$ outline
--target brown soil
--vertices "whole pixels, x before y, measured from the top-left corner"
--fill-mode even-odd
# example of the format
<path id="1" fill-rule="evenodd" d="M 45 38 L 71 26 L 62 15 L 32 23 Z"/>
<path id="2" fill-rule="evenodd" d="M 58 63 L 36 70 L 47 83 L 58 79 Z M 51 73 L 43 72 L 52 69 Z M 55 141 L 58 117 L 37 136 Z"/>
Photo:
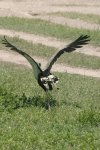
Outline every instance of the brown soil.
<path id="1" fill-rule="evenodd" d="M 47 20 L 60 24 L 67 24 L 68 26 L 80 28 L 85 28 L 93 30 L 98 29 L 100 28 L 100 25 L 96 24 L 92 24 L 82 21 L 78 19 L 66 19 L 62 17 L 50 16 L 46 16 L 45 14 L 49 12 L 59 12 L 57 11 L 64 12 L 77 12 L 87 14 L 96 14 L 100 15 L 100 2 L 99 0 L 93 1 L 95 0 L 91 0 L 91 2 L 87 2 L 86 0 L 66 0 L 68 1 L 64 0 L 60 1 L 56 0 L 50 1 L 52 0 L 36 0 L 38 1 L 32 0 L 28 0 L 21 2 L 18 0 L 14 1 L 6 0 L 5 0 L 0 2 L 0 16 L 4 17 L 5 16 L 13 16 L 29 18 L 39 18 Z M 41 36 L 31 34 L 27 34 L 22 32 L 18 32 L 1 29 L 0 30 L 0 34 L 3 35 L 7 35 L 11 37 L 16 36 L 20 36 L 18 37 L 26 40 L 31 41 L 34 43 L 41 43 L 45 45 L 60 48 L 64 46 L 69 43 L 61 42 L 56 39 L 49 37 L 46 38 Z M 84 69 L 67 67 L 63 65 L 57 64 L 55 64 L 52 69 L 52 71 L 65 72 L 67 69 L 67 72 L 72 73 L 79 74 L 83 75 L 96 77 L 100 77 L 100 71 L 88 70 Z M 27 66 L 27 63 L 25 59 L 19 55 L 16 55 L 12 53 L 6 52 L 2 50 L 0 52 L 0 59 L 4 61 L 8 61 L 13 62 L 20 64 L 23 64 Z M 98 47 L 96 48 L 90 45 L 86 45 L 88 46 L 85 46 L 81 49 L 79 51 L 88 55 L 94 55 L 100 57 L 100 48 Z M 40 61 L 44 64 L 42 65 L 46 64 L 46 61 L 42 59 L 42 60 L 36 57 L 33 57 L 37 60 L 35 61 Z"/>

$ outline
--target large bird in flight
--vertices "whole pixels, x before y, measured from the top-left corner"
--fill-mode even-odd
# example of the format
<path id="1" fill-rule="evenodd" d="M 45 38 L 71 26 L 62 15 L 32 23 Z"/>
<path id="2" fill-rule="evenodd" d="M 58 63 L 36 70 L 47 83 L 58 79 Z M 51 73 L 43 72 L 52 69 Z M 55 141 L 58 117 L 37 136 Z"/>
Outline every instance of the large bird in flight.
<path id="1" fill-rule="evenodd" d="M 6 47 L 10 47 L 11 49 L 12 50 L 17 52 L 26 58 L 31 65 L 33 69 L 34 75 L 39 85 L 43 88 L 47 95 L 48 103 L 48 107 L 50 110 L 50 106 L 48 96 L 48 90 L 53 90 L 52 85 L 52 84 L 56 84 L 58 82 L 59 78 L 55 76 L 50 73 L 52 66 L 56 61 L 64 52 L 68 52 L 69 53 L 76 50 L 77 48 L 81 48 L 84 44 L 85 45 L 89 43 L 87 42 L 91 40 L 87 38 L 91 37 L 87 35 L 84 36 L 82 34 L 80 37 L 73 42 L 61 49 L 55 52 L 54 54 L 49 60 L 43 70 L 42 68 L 41 68 L 39 64 L 40 63 L 38 63 L 30 56 L 26 53 L 18 49 L 13 45 L 9 43 L 5 37 L 4 35 L 3 45 L 4 43 Z M 46 85 L 48 85 L 49 89 L 45 86 Z M 58 87 L 57 89 L 59 89 Z"/>

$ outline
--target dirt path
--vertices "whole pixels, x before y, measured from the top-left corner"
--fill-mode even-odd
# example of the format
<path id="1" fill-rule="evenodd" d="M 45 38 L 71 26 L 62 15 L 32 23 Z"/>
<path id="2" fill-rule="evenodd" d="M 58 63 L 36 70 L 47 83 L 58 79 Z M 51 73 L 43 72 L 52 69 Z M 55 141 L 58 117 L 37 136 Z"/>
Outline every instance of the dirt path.
<path id="1" fill-rule="evenodd" d="M 47 46 L 54 47 L 59 49 L 70 43 L 72 41 L 66 42 L 62 42 L 56 39 L 57 38 L 48 37 L 38 36 L 40 35 L 29 34 L 22 32 L 13 31 L 4 29 L 0 29 L 0 35 L 6 35 L 10 37 L 18 36 L 21 40 L 22 39 L 26 40 L 30 42 L 36 43 L 40 43 Z M 86 45 L 80 49 L 78 49 L 74 52 L 78 52 L 83 53 L 87 55 L 95 56 L 100 57 L 100 47 L 98 47 L 96 48 L 88 44 L 89 45 Z"/>
<path id="2" fill-rule="evenodd" d="M 22 32 L 18 32 L 7 30 L 2 30 L 4 29 L 0 30 L 0 34 L 4 35 L 8 35 L 8 36 L 12 37 L 16 35 L 16 36 L 20 36 L 18 37 L 26 40 L 31 41 L 34 43 L 41 43 L 48 46 L 60 47 L 61 45 L 65 45 L 65 43 L 60 42 L 55 39 L 48 37 L 46 38 L 41 36 L 41 39 L 40 36 L 31 34 L 27 34 Z M 100 70 L 89 70 L 80 68 L 76 68 L 68 67 L 63 64 L 56 64 L 58 63 L 54 64 L 51 71 L 58 72 L 65 72 L 67 71 L 68 73 L 77 74 L 88 76 L 100 78 Z M 30 65 L 25 58 L 19 55 L 17 55 L 13 53 L 7 51 L 1 50 L 0 51 L 0 60 L 2 61 L 6 61 L 18 64 L 22 64 L 30 68 L 32 67 Z M 33 57 L 37 62 L 41 62 L 43 66 L 46 65 L 47 61 L 43 59 L 39 58 L 35 56 Z M 91 54 L 91 49 L 90 51 L 90 55 L 94 55 L 94 52 L 96 55 L 100 57 L 100 52 L 96 52 L 96 54 L 95 51 L 92 53 Z M 80 48 L 83 49 L 82 52 L 84 51 L 85 53 L 85 48 Z"/>
<path id="3" fill-rule="evenodd" d="M 76 12 L 86 14 L 95 14 L 100 15 L 100 2 L 99 0 L 93 1 L 95 0 L 91 0 L 91 3 L 86 0 L 66 0 L 59 1 L 57 0 L 52 1 L 50 0 L 26 0 L 22 2 L 18 0 L 12 0 L 14 1 L 9 0 L 5 0 L 1 2 L 0 3 L 0 17 L 10 16 L 14 16 L 28 18 L 39 18 L 51 21 L 60 24 L 66 24 L 66 22 L 68 26 L 80 28 L 85 28 L 89 29 L 94 30 L 100 27 L 98 24 L 90 24 L 86 22 L 82 21 L 78 19 L 66 19 L 62 17 L 46 16 L 47 13 L 52 12 Z M 68 43 L 62 42 L 54 38 L 41 36 L 32 34 L 27 34 L 22 32 L 18 32 L 6 30 L 4 29 L 0 29 L 0 34 L 10 36 L 10 37 L 19 36 L 19 38 L 29 41 L 31 41 L 34 43 L 41 43 L 48 46 L 52 46 L 57 48 L 61 48 L 71 42 L 69 41 Z M 52 71 L 62 72 L 66 72 L 66 69 L 68 73 L 80 74 L 82 75 L 100 78 L 100 70 L 88 70 L 79 68 L 75 68 L 67 67 L 64 65 L 58 64 L 54 64 L 56 65 L 53 65 Z M 22 64 L 28 67 L 30 67 L 30 66 L 27 62 L 27 60 L 20 56 L 10 52 L 6 51 L 0 50 L 0 60 L 5 61 L 16 63 L 18 64 Z M 89 55 L 94 55 L 98 57 L 100 57 L 100 48 L 95 48 L 91 45 L 87 45 L 80 49 L 76 51 L 79 52 Z M 45 65 L 47 61 L 46 60 L 35 57 L 34 58 L 35 60 L 40 62 L 44 65 Z M 31 15 L 32 14 L 36 15 L 35 17 Z"/>
<path id="4" fill-rule="evenodd" d="M 26 2 L 26 3 L 19 2 L 21 3 L 3 2 L 1 2 L 0 9 L 0 16 L 4 17 L 6 16 L 10 17 L 11 16 L 21 17 L 28 18 L 36 18 L 45 20 L 50 21 L 54 23 L 65 25 L 68 25 L 70 27 L 75 27 L 80 29 L 82 28 L 86 29 L 95 30 L 99 29 L 100 31 L 100 25 L 98 24 L 92 23 L 88 23 L 79 19 L 70 19 L 63 17 L 51 16 L 45 15 L 49 12 L 75 12 L 89 14 L 97 14 L 97 11 L 99 16 L 100 14 L 100 7 L 80 6 L 67 6 L 69 7 L 61 6 L 54 6 L 42 5 L 42 3 L 38 4 L 36 2 L 36 5 L 32 3 L 30 4 Z M 26 6 L 25 4 L 27 4 L 27 8 Z M 24 6 L 22 9 L 23 4 Z"/>
<path id="5" fill-rule="evenodd" d="M 14 15 L 20 17 L 20 16 L 22 17 L 26 16 L 24 15 L 25 11 L 26 13 L 28 12 L 37 13 L 41 14 L 51 12 L 76 12 L 86 14 L 95 14 L 100 15 L 100 2 L 99 0 L 95 0 L 88 3 L 88 1 L 86 2 L 85 0 L 85 4 L 82 0 L 80 0 L 80 3 L 79 0 L 74 1 L 76 0 L 73 1 L 73 2 L 69 0 L 65 1 L 65 0 L 60 1 L 58 0 L 50 1 L 52 0 L 37 0 L 37 1 L 35 0 L 31 1 L 31 2 L 27 0 L 24 2 L 17 2 L 13 0 L 14 1 L 7 0 L 0 2 L 0 8 L 3 10 L 1 11 L 5 10 L 3 15 L 4 16 L 6 14 L 8 16 Z"/>
<path id="6" fill-rule="evenodd" d="M 55 63 L 57 64 L 54 64 L 51 70 L 53 72 L 65 72 L 73 74 L 79 74 L 81 75 L 95 77 L 100 78 L 100 71 L 98 70 L 93 71 L 95 70 L 89 70 L 80 68 L 76 68 L 68 67 L 64 65 L 59 64 Z M 3 61 L 10 62 L 18 64 L 22 64 L 30 68 L 32 67 L 30 65 L 24 57 L 20 55 L 17 55 L 13 53 L 7 51 L 1 50 L 0 51 L 0 60 Z M 35 57 L 33 57 L 36 61 L 41 62 L 42 62 L 42 66 L 43 64 L 42 68 L 44 65 L 46 65 L 47 61 L 43 59 Z"/>
<path id="7" fill-rule="evenodd" d="M 89 1 L 85 0 L 66 0 L 68 1 L 64 0 L 61 1 L 57 0 L 36 0 L 38 1 L 34 0 L 2 0 L 0 1 L 7 2 L 15 2 L 13 3 L 17 2 L 21 2 L 19 3 L 24 2 L 28 2 L 32 3 L 33 1 L 34 5 L 38 4 L 45 5 L 65 5 L 65 4 L 70 6 L 70 5 L 74 6 L 78 5 L 81 6 L 79 5 L 84 6 L 86 6 L 84 5 L 89 6 L 96 6 L 100 5 L 100 1 L 98 0 L 93 0 Z"/>
<path id="8" fill-rule="evenodd" d="M 80 18 L 76 19 L 69 19 L 65 17 L 60 17 L 47 15 L 41 16 L 43 15 L 37 15 L 39 16 L 34 16 L 32 18 L 36 19 L 34 18 L 41 19 L 52 22 L 53 23 L 59 24 L 66 25 L 70 27 L 81 29 L 81 28 L 85 29 L 94 30 L 98 30 L 96 29 L 100 30 L 100 25 L 99 24 L 89 23 L 88 23 L 84 21 L 79 19 Z M 31 15 L 27 13 L 25 13 L 29 19 L 29 16 L 33 16 Z"/>

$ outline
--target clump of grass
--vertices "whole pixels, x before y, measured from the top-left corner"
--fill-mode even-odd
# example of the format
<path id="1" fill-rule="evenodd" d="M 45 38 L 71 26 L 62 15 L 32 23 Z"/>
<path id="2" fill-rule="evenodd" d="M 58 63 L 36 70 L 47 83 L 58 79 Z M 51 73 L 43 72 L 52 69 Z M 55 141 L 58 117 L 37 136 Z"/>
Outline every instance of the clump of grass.
<path id="1" fill-rule="evenodd" d="M 1 103 L 0 107 L 0 111 L 3 112 L 6 110 L 7 111 L 11 113 L 13 111 L 19 108 L 31 107 L 34 106 L 34 107 L 36 106 L 40 107 L 44 107 L 48 109 L 48 104 L 47 106 L 46 99 L 41 97 L 39 96 L 41 95 L 31 97 L 27 97 L 24 92 L 23 94 L 20 98 L 18 95 L 12 95 L 14 94 L 9 92 L 9 94 L 6 89 L 2 89 L 0 86 L 0 103 Z M 52 106 L 56 106 L 56 102 L 57 101 L 53 100 L 52 96 L 48 96 L 50 97 L 50 105 Z"/>
<path id="2" fill-rule="evenodd" d="M 35 97 L 35 96 L 31 98 L 29 98 L 31 97 L 27 98 L 24 92 L 23 94 L 20 98 L 18 95 L 12 95 L 14 94 L 9 92 L 9 94 L 6 89 L 2 89 L 0 86 L 0 101 L 1 105 L 0 107 L 4 109 L 3 110 L 1 109 L 0 109 L 2 112 L 6 110 L 7 111 L 11 113 L 13 110 L 17 109 L 23 107 L 21 108 L 25 107 L 29 107 L 33 105 L 34 106 L 39 106 L 39 104 L 42 108 L 43 103 L 43 99 L 41 102 L 41 98 L 39 96 Z"/>
<path id="3" fill-rule="evenodd" d="M 83 125 L 90 124 L 92 127 L 94 125 L 98 127 L 98 123 L 100 123 L 100 113 L 96 112 L 94 108 L 93 110 L 92 106 L 89 111 L 89 109 L 83 110 L 83 111 L 79 113 L 79 122 L 83 123 L 81 124 Z"/>

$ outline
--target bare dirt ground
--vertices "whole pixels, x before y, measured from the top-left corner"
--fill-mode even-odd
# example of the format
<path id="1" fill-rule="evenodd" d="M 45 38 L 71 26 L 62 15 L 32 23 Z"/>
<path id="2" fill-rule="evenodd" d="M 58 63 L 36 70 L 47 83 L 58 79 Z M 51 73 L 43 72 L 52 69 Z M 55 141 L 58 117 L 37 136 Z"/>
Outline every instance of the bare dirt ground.
<path id="1" fill-rule="evenodd" d="M 95 14 L 100 15 L 100 1 L 98 0 L 91 0 L 91 2 L 87 2 L 86 0 L 67 0 L 67 3 L 66 0 L 58 1 L 60 0 L 25 0 L 22 1 L 18 0 L 12 0 L 14 1 L 9 0 L 5 0 L 0 2 L 0 16 L 2 17 L 9 16 L 7 17 L 14 16 L 28 18 L 38 18 L 47 20 L 60 24 L 67 24 L 68 26 L 80 28 L 84 28 L 93 30 L 98 29 L 100 29 L 100 25 L 96 24 L 91 24 L 78 19 L 69 19 L 62 17 L 51 16 L 47 16 L 45 15 L 49 12 L 76 12 L 86 14 Z M 20 36 L 18 37 L 26 40 L 31 41 L 34 43 L 41 43 L 45 45 L 60 48 L 64 46 L 69 43 L 62 42 L 50 37 L 44 37 L 36 35 L 23 33 L 24 32 L 19 32 L 11 31 L 3 29 L 0 29 L 0 34 L 3 35 L 7 35 L 11 37 L 16 36 Z M 64 65 L 59 64 L 55 64 L 52 69 L 52 71 L 65 72 L 67 69 L 67 72 L 72 73 L 78 74 L 95 77 L 99 77 L 100 79 L 100 70 L 88 70 L 84 69 L 67 67 Z M 27 66 L 27 61 L 19 55 L 18 56 L 13 54 L 13 53 L 6 52 L 2 50 L 0 52 L 0 59 L 3 61 L 9 61 L 20 64 L 23 64 Z M 96 48 L 90 45 L 86 45 L 88 46 L 85 46 L 81 49 L 78 51 L 89 55 L 94 55 L 100 57 L 100 47 L 98 47 Z M 37 61 L 41 61 L 43 65 L 47 64 L 45 60 L 34 57 L 36 60 Z"/>

